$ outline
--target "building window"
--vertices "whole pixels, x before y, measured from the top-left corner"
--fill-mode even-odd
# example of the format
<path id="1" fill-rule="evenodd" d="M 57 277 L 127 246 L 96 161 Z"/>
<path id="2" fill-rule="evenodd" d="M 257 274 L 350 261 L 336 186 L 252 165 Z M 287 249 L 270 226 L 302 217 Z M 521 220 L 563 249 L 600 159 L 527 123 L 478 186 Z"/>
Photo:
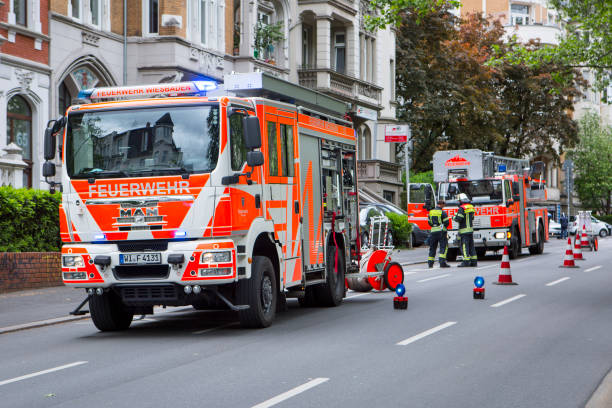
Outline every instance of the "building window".
<path id="1" fill-rule="evenodd" d="M 206 34 L 207 22 L 206 18 L 208 14 L 206 10 L 207 6 L 207 1 L 205 0 L 200 0 L 199 3 L 199 12 L 200 40 L 202 44 L 206 44 Z"/>
<path id="2" fill-rule="evenodd" d="M 267 13 L 262 11 L 258 11 L 258 21 L 263 25 L 269 25 L 271 20 L 271 18 L 270 14 Z"/>
<path id="3" fill-rule="evenodd" d="M 91 24 L 97 26 L 101 25 L 100 24 L 101 8 L 101 0 L 90 0 L 91 23 Z"/>
<path id="4" fill-rule="evenodd" d="M 530 7 L 526 5 L 512 4 L 511 7 L 511 21 L 512 25 L 526 25 L 530 24 Z"/>
<path id="5" fill-rule="evenodd" d="M 15 20 L 16 24 L 24 26 L 28 25 L 27 24 L 27 0 L 13 0 L 13 11 L 15 15 Z"/>
<path id="6" fill-rule="evenodd" d="M 302 31 L 302 66 L 307 69 L 311 67 L 311 53 L 310 46 L 311 42 L 310 39 L 311 35 L 311 31 L 309 27 L 304 27 Z"/>
<path id="7" fill-rule="evenodd" d="M 80 19 L 81 17 L 81 0 L 70 0 L 70 4 L 69 9 L 71 17 L 75 19 Z"/>
<path id="8" fill-rule="evenodd" d="M 7 144 L 11 143 L 15 143 L 22 149 L 21 153 L 24 161 L 29 165 L 23 171 L 23 187 L 32 187 L 32 115 L 30 107 L 23 97 L 16 95 L 11 98 L 8 102 L 7 115 Z"/>
<path id="9" fill-rule="evenodd" d="M 396 97 L 396 93 L 395 72 L 395 64 L 394 60 L 390 60 L 390 74 L 389 72 L 390 78 L 390 95 L 391 101 L 395 101 Z"/>
<path id="10" fill-rule="evenodd" d="M 344 32 L 337 32 L 334 36 L 334 70 L 340 73 L 345 73 L 346 57 L 346 40 Z"/>
<path id="11" fill-rule="evenodd" d="M 147 15 L 148 23 L 148 34 L 159 34 L 159 0 L 148 0 L 148 11 Z"/>
<path id="12" fill-rule="evenodd" d="M 394 203 L 395 203 L 395 192 L 386 190 L 383 190 L 383 198 L 388 201 Z"/>

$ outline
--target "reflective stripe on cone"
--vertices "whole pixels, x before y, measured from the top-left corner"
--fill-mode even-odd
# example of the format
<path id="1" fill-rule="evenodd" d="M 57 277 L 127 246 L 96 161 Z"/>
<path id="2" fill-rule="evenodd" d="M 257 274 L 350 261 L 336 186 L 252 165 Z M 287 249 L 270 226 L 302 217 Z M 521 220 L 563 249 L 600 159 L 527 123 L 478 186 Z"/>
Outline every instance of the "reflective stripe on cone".
<path id="1" fill-rule="evenodd" d="M 578 268 L 574 261 L 574 255 L 572 249 L 571 239 L 569 236 L 567 246 L 565 253 L 563 265 L 559 266 L 561 267 L 572 268 Z"/>
<path id="2" fill-rule="evenodd" d="M 504 250 L 502 258 L 501 267 L 498 279 L 498 281 L 492 283 L 499 285 L 517 285 L 517 283 L 513 282 L 510 267 L 508 248 L 507 246 L 504 246 Z"/>

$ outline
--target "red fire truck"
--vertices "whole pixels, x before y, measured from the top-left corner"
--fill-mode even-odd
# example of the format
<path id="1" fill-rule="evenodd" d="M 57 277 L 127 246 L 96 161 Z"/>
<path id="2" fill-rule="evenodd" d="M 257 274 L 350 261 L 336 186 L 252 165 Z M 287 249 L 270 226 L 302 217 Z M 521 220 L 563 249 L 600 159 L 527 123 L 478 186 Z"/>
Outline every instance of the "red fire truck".
<path id="1" fill-rule="evenodd" d="M 63 280 L 66 285 L 85 289 L 93 322 L 100 331 L 128 329 L 135 314 L 152 314 L 154 305 L 173 306 L 193 305 L 197 309 L 230 309 L 238 312 L 243 327 L 269 327 L 286 297 L 297 297 L 302 305 L 338 306 L 345 295 L 345 275 L 358 272 L 356 142 L 353 126 L 331 111 L 319 112 L 335 100 L 301 87 L 291 103 L 263 97 L 206 96 L 215 85 L 202 81 L 180 83 L 91 89 L 80 93 L 81 103 L 70 107 L 65 116 L 49 124 L 45 133 L 44 177 L 54 177 L 55 137 L 62 137 L 61 167 L 59 184 L 63 192 L 60 212 Z M 255 88 L 269 78 L 260 73 L 243 78 L 226 78 L 226 83 L 247 82 L 246 88 Z M 295 98 L 311 95 L 310 103 L 301 103 Z"/>
<path id="2" fill-rule="evenodd" d="M 476 210 L 474 222 L 474 239 L 478 256 L 482 258 L 487 250 L 499 250 L 508 244 L 510 258 L 516 258 L 521 252 L 521 248 L 528 248 L 530 254 L 541 254 L 548 236 L 547 209 L 543 206 L 537 205 L 546 201 L 546 191 L 543 177 L 545 165 L 541 162 L 530 163 L 526 160 L 499 156 L 476 149 L 439 151 L 433 155 L 433 162 L 435 189 L 429 184 L 409 184 L 408 207 L 409 220 L 425 230 L 431 229 L 427 222 L 428 208 L 434 207 L 439 199 L 445 201 L 445 210 L 451 219 L 448 234 L 449 241 L 448 260 L 455 261 L 459 247 L 458 226 L 452 220 L 458 209 L 459 203 L 457 197 L 461 192 L 467 194 Z"/>

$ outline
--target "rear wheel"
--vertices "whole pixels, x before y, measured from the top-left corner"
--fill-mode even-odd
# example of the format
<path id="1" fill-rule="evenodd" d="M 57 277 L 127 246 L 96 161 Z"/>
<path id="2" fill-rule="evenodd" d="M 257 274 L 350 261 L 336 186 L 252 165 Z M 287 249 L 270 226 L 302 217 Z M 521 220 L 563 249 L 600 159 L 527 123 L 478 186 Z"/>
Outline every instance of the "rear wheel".
<path id="1" fill-rule="evenodd" d="M 242 327 L 257 328 L 269 327 L 273 321 L 275 316 L 278 297 L 274 268 L 269 258 L 261 256 L 254 256 L 253 259 L 251 278 L 238 281 L 237 294 L 238 305 L 250 305 L 248 309 L 239 311 L 240 322 Z"/>
<path id="2" fill-rule="evenodd" d="M 317 305 L 332 307 L 337 306 L 341 303 L 345 293 L 344 276 L 344 258 L 342 252 L 338 252 L 337 271 L 335 261 L 336 247 L 330 246 L 328 248 L 326 260 L 326 282 L 320 285 L 313 287 L 314 295 Z"/>
<path id="3" fill-rule="evenodd" d="M 538 233 L 538 242 L 534 245 L 529 247 L 529 250 L 530 254 L 534 255 L 538 255 L 543 253 L 544 247 L 544 229 L 542 224 L 539 224 Z"/>
<path id="4" fill-rule="evenodd" d="M 99 295 L 94 295 L 89 297 L 89 304 L 91 317 L 94 324 L 100 331 L 116 331 L 128 329 L 133 319 L 133 313 L 128 312 L 125 306 L 119 297 L 114 292 L 110 291 Z"/>

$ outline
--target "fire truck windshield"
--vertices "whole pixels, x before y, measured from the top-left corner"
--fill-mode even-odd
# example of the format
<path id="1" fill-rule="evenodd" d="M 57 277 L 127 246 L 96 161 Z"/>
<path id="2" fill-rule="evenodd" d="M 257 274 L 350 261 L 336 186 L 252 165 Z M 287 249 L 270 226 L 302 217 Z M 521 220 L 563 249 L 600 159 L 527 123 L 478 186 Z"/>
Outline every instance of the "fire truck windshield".
<path id="1" fill-rule="evenodd" d="M 465 193 L 471 200 L 473 204 L 486 203 L 499 203 L 503 202 L 503 187 L 502 180 L 474 180 L 470 181 L 460 181 L 444 183 L 440 183 L 439 188 L 439 197 L 449 203 L 458 202 L 457 196 L 461 193 Z"/>
<path id="2" fill-rule="evenodd" d="M 216 166 L 219 152 L 219 105 L 175 106 L 171 107 L 97 111 L 73 112 L 69 113 L 65 151 L 66 164 L 68 173 L 71 178 L 115 178 L 211 172 Z"/>

